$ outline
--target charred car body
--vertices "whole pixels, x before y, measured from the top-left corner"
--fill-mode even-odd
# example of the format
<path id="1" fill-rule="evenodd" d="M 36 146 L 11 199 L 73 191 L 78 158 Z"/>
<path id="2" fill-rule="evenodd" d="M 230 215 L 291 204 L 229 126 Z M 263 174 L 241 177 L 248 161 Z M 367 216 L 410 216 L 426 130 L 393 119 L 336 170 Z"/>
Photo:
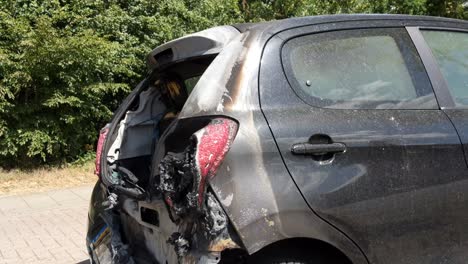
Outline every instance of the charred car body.
<path id="1" fill-rule="evenodd" d="M 109 124 L 101 130 L 97 151 L 96 174 L 100 175 L 91 199 L 87 245 L 93 263 L 315 263 L 430 263 L 439 262 L 462 263 L 467 259 L 468 233 L 468 163 L 466 158 L 468 133 L 466 70 L 467 50 L 468 22 L 441 18 L 376 15 L 344 15 L 301 18 L 264 23 L 216 27 L 169 42 L 153 50 L 148 56 L 149 74 L 124 101 Z"/>

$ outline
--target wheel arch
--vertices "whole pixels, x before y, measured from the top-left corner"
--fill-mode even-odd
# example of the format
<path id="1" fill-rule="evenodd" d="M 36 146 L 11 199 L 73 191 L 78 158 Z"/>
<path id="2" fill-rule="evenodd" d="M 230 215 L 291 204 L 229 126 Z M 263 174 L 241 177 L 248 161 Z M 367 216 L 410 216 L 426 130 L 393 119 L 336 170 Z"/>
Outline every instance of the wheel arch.
<path id="1" fill-rule="evenodd" d="M 292 254 L 294 256 L 304 257 L 306 258 L 315 256 L 326 261 L 334 261 L 330 263 L 336 263 L 351 264 L 352 262 L 341 250 L 330 244 L 322 240 L 304 237 L 296 237 L 294 238 L 289 238 L 277 241 L 267 245 L 251 255 L 253 261 L 259 260 L 265 258 L 272 258 L 284 255 Z"/>

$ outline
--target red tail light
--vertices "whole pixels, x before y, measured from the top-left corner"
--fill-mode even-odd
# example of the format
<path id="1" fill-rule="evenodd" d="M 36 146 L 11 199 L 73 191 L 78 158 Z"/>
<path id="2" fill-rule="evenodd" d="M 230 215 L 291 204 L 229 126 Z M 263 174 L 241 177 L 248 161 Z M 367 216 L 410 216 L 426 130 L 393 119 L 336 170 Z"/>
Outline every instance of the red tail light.
<path id="1" fill-rule="evenodd" d="M 104 145 L 109 129 L 107 124 L 104 128 L 102 128 L 100 132 L 96 150 L 95 170 L 94 174 L 95 173 L 99 178 L 101 171 L 101 158 Z"/>
<path id="2" fill-rule="evenodd" d="M 229 149 L 238 131 L 238 124 L 233 120 L 225 118 L 217 118 L 213 120 L 205 127 L 194 134 L 197 139 L 197 145 L 195 153 L 195 160 L 200 178 L 199 177 L 198 200 L 198 205 L 201 206 L 205 189 L 205 183 L 215 175 L 217 170 Z"/>

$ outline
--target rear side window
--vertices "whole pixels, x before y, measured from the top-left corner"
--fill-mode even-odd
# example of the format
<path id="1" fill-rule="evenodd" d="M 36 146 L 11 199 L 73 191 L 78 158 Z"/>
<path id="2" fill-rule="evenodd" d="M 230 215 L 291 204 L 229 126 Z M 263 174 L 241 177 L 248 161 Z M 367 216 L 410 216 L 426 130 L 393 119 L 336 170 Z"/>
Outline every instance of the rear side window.
<path id="1" fill-rule="evenodd" d="M 282 51 L 282 59 L 288 80 L 298 95 L 311 105 L 326 108 L 351 109 L 434 109 L 438 108 L 429 80 L 421 61 L 408 35 L 404 29 L 394 28 L 384 29 L 366 29 L 339 31 L 302 36 L 292 39 L 285 44 Z"/>
<path id="2" fill-rule="evenodd" d="M 440 68 L 456 106 L 466 108 L 468 105 L 468 33 L 445 31 L 436 31 L 424 30 L 422 33 L 432 52 Z"/>

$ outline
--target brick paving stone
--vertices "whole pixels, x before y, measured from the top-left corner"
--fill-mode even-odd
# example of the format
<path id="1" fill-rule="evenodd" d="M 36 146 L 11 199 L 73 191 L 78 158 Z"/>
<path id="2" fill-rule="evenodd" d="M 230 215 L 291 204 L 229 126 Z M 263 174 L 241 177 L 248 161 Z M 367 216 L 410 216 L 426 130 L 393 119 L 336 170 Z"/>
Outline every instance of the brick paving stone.
<path id="1" fill-rule="evenodd" d="M 49 196 L 58 203 L 66 201 L 71 201 L 82 200 L 82 198 L 75 193 L 73 192 L 69 189 L 64 189 L 66 190 L 57 190 L 50 193 Z"/>
<path id="2" fill-rule="evenodd" d="M 87 186 L 71 189 L 57 190 L 43 193 L 17 196 L 0 197 L 0 264 L 17 264 L 22 263 L 43 264 L 47 263 L 66 264 L 87 263 L 88 256 L 85 247 L 85 241 L 87 214 L 90 196 L 92 191 L 92 186 Z"/>
<path id="3" fill-rule="evenodd" d="M 4 215 L 6 211 L 13 210 L 21 210 L 28 209 L 29 207 L 27 203 L 20 197 L 22 196 L 10 196 L 8 197 L 4 197 L 0 198 L 0 209 Z"/>
<path id="4" fill-rule="evenodd" d="M 24 239 L 21 238 L 23 237 L 15 237 L 13 238 L 12 239 L 13 248 L 15 249 L 22 248 L 27 248 L 28 246 L 28 245 Z"/>
<path id="5" fill-rule="evenodd" d="M 39 238 L 35 237 L 26 237 L 28 238 L 23 238 L 30 248 L 34 248 L 32 249 L 38 248 L 42 248 L 43 246 L 43 245 Z"/>
<path id="6" fill-rule="evenodd" d="M 50 208 L 57 205 L 57 202 L 50 197 L 47 193 L 43 193 L 45 194 L 36 194 L 25 196 L 22 197 L 25 202 L 27 203 L 30 208 L 35 209 L 45 209 Z"/>
<path id="7" fill-rule="evenodd" d="M 17 253 L 14 249 L 10 248 L 2 248 L 0 251 L 2 255 L 3 258 L 7 260 L 16 259 L 20 258 L 19 257 Z"/>
<path id="8" fill-rule="evenodd" d="M 12 248 L 13 246 L 13 244 L 10 239 L 6 236 L 1 236 L 0 239 L 0 248 Z M 1 255 L 1 250 L 0 253 Z"/>
<path id="9" fill-rule="evenodd" d="M 39 260 L 53 259 L 53 255 L 47 250 L 44 250 L 44 248 L 33 248 L 32 250 L 36 256 Z"/>
<path id="10" fill-rule="evenodd" d="M 76 188 L 70 190 L 73 192 L 79 196 L 84 200 L 88 201 L 90 196 L 91 196 L 92 192 L 92 188 L 84 187 L 80 187 Z"/>
<path id="11" fill-rule="evenodd" d="M 19 255 L 21 260 L 25 260 L 29 262 L 38 260 L 35 254 L 32 249 L 28 247 L 23 247 L 25 248 L 20 248 L 16 249 L 17 254 Z"/>
<path id="12" fill-rule="evenodd" d="M 86 259 L 87 255 L 86 253 L 81 250 L 77 248 L 73 248 L 75 249 L 67 249 L 67 251 L 72 257 L 75 261 L 79 262 L 83 260 L 84 259 Z"/>
<path id="13" fill-rule="evenodd" d="M 52 237 L 44 236 L 45 237 L 40 237 L 40 239 L 45 248 L 51 249 L 56 248 L 60 246 Z"/>

